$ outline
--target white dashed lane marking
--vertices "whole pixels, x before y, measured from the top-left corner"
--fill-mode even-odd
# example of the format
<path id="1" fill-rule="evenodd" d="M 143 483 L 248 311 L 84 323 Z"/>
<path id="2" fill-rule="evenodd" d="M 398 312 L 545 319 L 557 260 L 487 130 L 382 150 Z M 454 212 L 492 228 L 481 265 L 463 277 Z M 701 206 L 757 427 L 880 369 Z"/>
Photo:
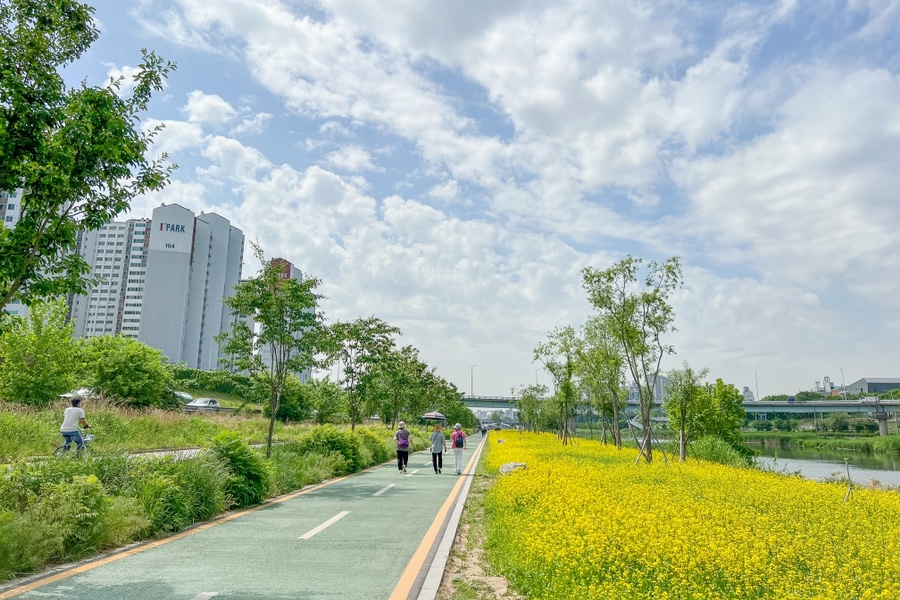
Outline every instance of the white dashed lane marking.
<path id="1" fill-rule="evenodd" d="M 321 532 L 341 519 L 349 513 L 349 511 L 342 511 L 330 519 L 313 529 L 298 538 L 301 539 L 309 539 Z"/>
<path id="2" fill-rule="evenodd" d="M 379 496 L 381 495 L 396 485 L 397 484 L 389 484 L 383 488 L 373 494 L 373 496 Z"/>

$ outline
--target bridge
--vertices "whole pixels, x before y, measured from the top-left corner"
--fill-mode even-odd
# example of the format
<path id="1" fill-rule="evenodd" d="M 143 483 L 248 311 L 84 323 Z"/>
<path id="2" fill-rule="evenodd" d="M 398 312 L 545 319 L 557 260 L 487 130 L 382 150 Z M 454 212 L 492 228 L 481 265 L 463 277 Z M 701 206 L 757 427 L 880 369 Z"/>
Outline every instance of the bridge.
<path id="1" fill-rule="evenodd" d="M 473 396 L 465 395 L 462 399 L 463 403 L 469 408 L 489 409 L 504 410 L 517 408 L 518 398 L 514 397 L 496 396 Z"/>
<path id="2" fill-rule="evenodd" d="M 793 414 L 851 413 L 871 416 L 878 421 L 880 434 L 888 435 L 887 421 L 889 417 L 900 415 L 900 400 L 881 400 L 877 398 L 866 398 L 862 400 L 829 400 L 798 402 L 774 401 L 754 401 L 741 403 L 747 413 L 756 414 L 788 413 Z M 462 399 L 465 405 L 470 408 L 503 410 L 516 408 L 518 398 L 501 396 L 467 396 Z M 627 401 L 625 410 L 636 410 L 639 406 L 638 402 Z M 663 404 L 654 401 L 653 407 L 661 409 Z"/>

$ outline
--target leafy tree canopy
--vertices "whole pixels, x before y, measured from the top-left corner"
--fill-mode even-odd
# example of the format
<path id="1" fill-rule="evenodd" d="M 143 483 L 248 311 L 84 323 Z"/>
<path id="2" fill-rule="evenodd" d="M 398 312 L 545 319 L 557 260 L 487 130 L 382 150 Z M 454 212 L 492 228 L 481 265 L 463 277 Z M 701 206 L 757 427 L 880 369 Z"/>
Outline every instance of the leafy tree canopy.
<path id="1" fill-rule="evenodd" d="M 91 7 L 73 0 L 5 0 L 0 7 L 0 191 L 23 190 L 20 219 L 12 229 L 0 228 L 0 311 L 16 297 L 30 304 L 32 300 L 74 292 L 84 292 L 89 284 L 89 267 L 82 257 L 74 253 L 77 232 L 99 228 L 128 208 L 133 197 L 165 187 L 174 166 L 166 166 L 166 154 L 148 162 L 146 155 L 158 128 L 141 133 L 139 117 L 146 109 L 153 92 L 160 91 L 175 65 L 145 50 L 132 86 L 121 86 L 121 79 L 103 87 L 67 86 L 60 71 L 78 59 L 99 36 Z"/>
<path id="2" fill-rule="evenodd" d="M 181 404 L 170 392 L 174 380 L 166 358 L 160 351 L 134 339 L 122 336 L 100 336 L 81 340 L 81 346 L 84 363 L 85 385 L 92 388 L 102 395 L 121 399 L 131 406 L 175 406 Z"/>
<path id="3" fill-rule="evenodd" d="M 79 351 L 73 336 L 74 323 L 66 323 L 67 309 L 65 302 L 58 300 L 53 302 L 33 304 L 28 317 L 0 316 L 4 322 L 0 327 L 0 398 L 7 401 L 34 404 L 48 403 L 74 387 Z"/>

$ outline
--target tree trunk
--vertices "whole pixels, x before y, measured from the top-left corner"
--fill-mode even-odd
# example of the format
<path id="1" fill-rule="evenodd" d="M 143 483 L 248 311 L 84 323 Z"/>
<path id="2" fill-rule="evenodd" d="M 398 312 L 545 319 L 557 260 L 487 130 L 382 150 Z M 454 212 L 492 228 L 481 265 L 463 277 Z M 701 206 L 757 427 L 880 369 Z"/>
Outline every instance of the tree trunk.
<path id="1" fill-rule="evenodd" d="M 271 456 L 271 452 L 273 440 L 274 424 L 276 418 L 277 412 L 280 407 L 280 400 L 281 392 L 276 390 L 270 417 L 270 421 L 268 431 L 266 453 L 266 457 L 268 460 Z"/>
<path id="2" fill-rule="evenodd" d="M 680 422 L 679 441 L 680 459 L 683 463 L 686 459 L 686 446 L 685 423 L 685 418 L 684 409 L 682 411 Z"/>

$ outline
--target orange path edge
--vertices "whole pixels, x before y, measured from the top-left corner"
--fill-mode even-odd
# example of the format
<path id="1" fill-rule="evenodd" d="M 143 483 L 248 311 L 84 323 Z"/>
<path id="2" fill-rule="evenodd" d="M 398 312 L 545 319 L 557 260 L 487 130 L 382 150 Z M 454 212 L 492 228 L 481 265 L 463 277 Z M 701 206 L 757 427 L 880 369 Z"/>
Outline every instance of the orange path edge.
<path id="1" fill-rule="evenodd" d="M 453 508 L 465 480 L 460 476 L 458 481 L 454 486 L 431 525 L 390 596 L 388 600 L 407 600 L 417 577 L 423 567 L 432 546 L 448 514 Z M 463 471 L 463 475 L 468 475 L 472 469 L 478 453 L 476 450 Z"/>

